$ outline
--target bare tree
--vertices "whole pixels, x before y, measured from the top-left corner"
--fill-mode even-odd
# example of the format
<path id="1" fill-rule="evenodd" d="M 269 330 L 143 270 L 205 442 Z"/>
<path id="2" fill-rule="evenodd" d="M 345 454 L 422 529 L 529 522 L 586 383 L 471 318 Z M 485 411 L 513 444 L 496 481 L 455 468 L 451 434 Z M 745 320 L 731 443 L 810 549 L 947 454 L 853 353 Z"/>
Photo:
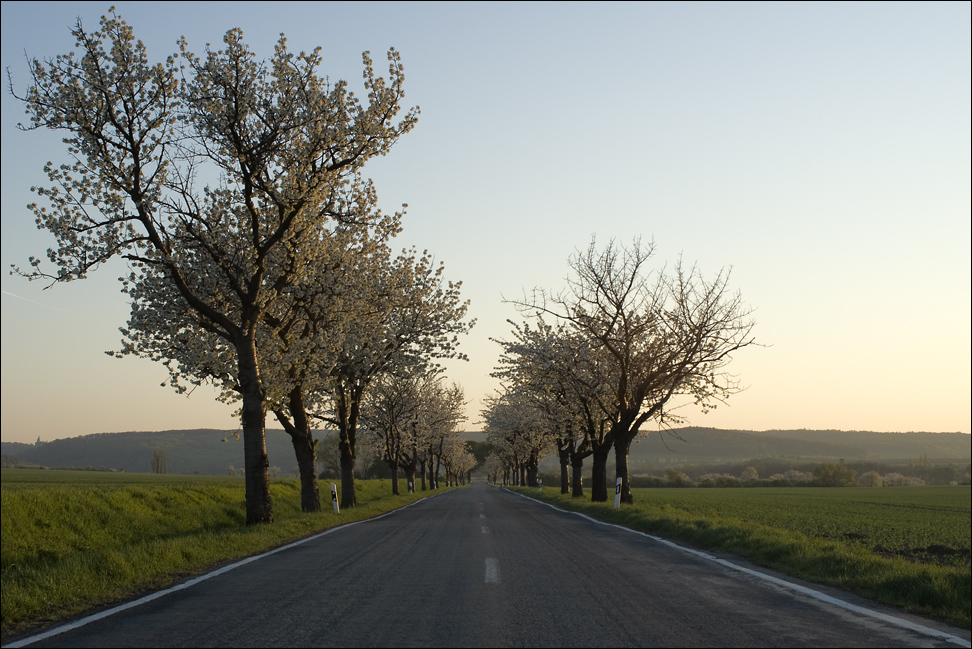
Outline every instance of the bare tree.
<path id="1" fill-rule="evenodd" d="M 696 267 L 686 268 L 679 262 L 671 273 L 649 270 L 647 264 L 654 250 L 635 239 L 628 248 L 612 241 L 601 251 L 593 239 L 587 250 L 577 252 L 571 259 L 567 291 L 556 294 L 537 290 L 532 298 L 515 302 L 520 309 L 532 315 L 549 314 L 563 321 L 591 345 L 595 355 L 586 376 L 600 384 L 593 391 L 595 409 L 586 414 L 592 429 L 600 435 L 594 454 L 593 500 L 606 499 L 607 489 L 597 484 L 607 458 L 605 447 L 614 447 L 617 476 L 623 479 L 622 501 L 631 502 L 627 459 L 631 443 L 648 421 L 655 421 L 661 430 L 683 420 L 667 408 L 675 397 L 688 396 L 705 411 L 717 406 L 740 388 L 737 380 L 725 370 L 734 352 L 755 343 L 750 309 L 743 304 L 739 295 L 728 292 L 729 271 L 721 271 L 707 280 Z"/>

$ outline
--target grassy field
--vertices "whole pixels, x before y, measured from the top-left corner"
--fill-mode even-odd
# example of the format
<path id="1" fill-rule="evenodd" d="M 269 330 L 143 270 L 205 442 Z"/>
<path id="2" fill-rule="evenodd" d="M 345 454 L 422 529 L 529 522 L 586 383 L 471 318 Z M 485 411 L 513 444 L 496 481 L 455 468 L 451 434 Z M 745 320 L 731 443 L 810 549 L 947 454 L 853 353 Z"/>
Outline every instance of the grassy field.
<path id="1" fill-rule="evenodd" d="M 516 489 L 564 508 L 584 512 L 597 518 L 703 548 L 742 556 L 753 562 L 807 580 L 842 588 L 869 598 L 970 628 L 970 548 L 972 499 L 969 486 L 944 487 L 842 488 L 738 488 L 632 489 L 635 503 L 615 510 L 612 503 L 595 503 L 562 495 L 548 487 L 539 495 L 536 489 Z"/>
<path id="2" fill-rule="evenodd" d="M 299 485 L 296 479 L 275 479 L 270 482 L 275 514 L 274 524 L 246 527 L 243 478 L 215 476 L 187 476 L 4 468 L 0 473 L 0 495 L 2 499 L 2 545 L 0 551 L 3 635 L 38 627 L 100 605 L 120 601 L 146 591 L 171 584 L 225 561 L 248 556 L 338 525 L 378 515 L 427 496 L 430 492 L 392 496 L 390 481 L 358 481 L 355 487 L 359 507 L 333 514 L 326 484 L 321 484 L 325 513 L 305 514 L 299 510 Z"/>

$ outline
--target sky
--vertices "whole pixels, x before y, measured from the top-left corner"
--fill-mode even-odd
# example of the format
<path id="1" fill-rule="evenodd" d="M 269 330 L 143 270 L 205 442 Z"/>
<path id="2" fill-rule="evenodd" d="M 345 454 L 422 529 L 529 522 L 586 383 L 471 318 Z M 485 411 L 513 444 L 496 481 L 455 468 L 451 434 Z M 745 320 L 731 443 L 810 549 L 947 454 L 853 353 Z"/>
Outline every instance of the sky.
<path id="1" fill-rule="evenodd" d="M 654 241 L 654 269 L 682 259 L 710 275 L 731 268 L 731 286 L 754 311 L 758 346 L 740 350 L 728 368 L 746 389 L 707 415 L 688 405 L 678 411 L 693 425 L 737 429 L 825 429 L 971 433 L 972 309 L 970 3 L 291 3 L 119 2 L 115 5 L 157 61 L 176 51 L 180 35 L 198 52 L 236 26 L 260 58 L 269 58 L 281 32 L 294 52 L 322 47 L 324 73 L 361 91 L 361 52 L 370 50 L 380 71 L 389 46 L 398 49 L 405 67 L 405 105 L 421 107 L 419 122 L 387 155 L 367 167 L 385 212 L 409 204 L 399 245 L 429 249 L 461 286 L 477 324 L 461 344 L 470 361 L 447 362 L 447 377 L 461 384 L 469 401 L 466 429 L 479 429 L 483 400 L 501 386 L 491 377 L 503 339 L 523 317 L 510 302 L 535 288 L 563 289 L 570 256 L 590 243 Z M 130 311 L 117 279 L 126 267 L 113 261 L 85 280 L 46 288 L 5 272 L 2 277 L 2 440 L 28 442 L 105 432 L 206 428 L 238 430 L 233 407 L 215 402 L 213 390 L 201 387 L 187 397 L 164 387 L 165 368 L 146 359 L 109 357 L 103 352 L 117 349 Z M 58 133 L 19 131 L 24 107 L 7 92 L 2 96 L 2 260 L 5 270 L 44 253 L 54 239 L 33 225 L 31 186 L 45 184 L 44 163 L 68 160 Z M 111 5 L 86 2 L 4 2 L 2 6 L 2 63 L 17 94 L 29 86 L 27 57 L 45 59 L 74 49 L 70 30 L 79 17 L 92 29 Z"/>

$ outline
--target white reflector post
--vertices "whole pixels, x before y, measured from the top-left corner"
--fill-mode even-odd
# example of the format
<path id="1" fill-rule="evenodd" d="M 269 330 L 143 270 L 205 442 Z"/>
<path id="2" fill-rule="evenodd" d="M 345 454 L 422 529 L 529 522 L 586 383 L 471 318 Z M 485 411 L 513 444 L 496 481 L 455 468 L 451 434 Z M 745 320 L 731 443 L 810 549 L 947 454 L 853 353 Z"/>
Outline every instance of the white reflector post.
<path id="1" fill-rule="evenodd" d="M 331 491 L 333 510 L 335 514 L 339 514 L 340 512 L 336 484 L 331 482 Z"/>
<path id="2" fill-rule="evenodd" d="M 621 492 L 622 482 L 622 477 L 618 477 L 616 483 L 616 491 L 614 507 L 617 509 L 620 505 Z"/>

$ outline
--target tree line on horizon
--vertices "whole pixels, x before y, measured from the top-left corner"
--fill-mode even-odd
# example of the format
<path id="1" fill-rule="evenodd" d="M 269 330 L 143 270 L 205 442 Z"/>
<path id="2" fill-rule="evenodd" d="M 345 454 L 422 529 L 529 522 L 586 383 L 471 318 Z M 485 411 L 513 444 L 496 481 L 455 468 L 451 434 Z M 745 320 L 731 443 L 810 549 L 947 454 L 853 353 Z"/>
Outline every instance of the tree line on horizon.
<path id="1" fill-rule="evenodd" d="M 756 468 L 761 479 L 792 470 L 810 473 L 817 464 L 843 462 L 860 473 L 875 470 L 913 475 L 936 485 L 959 479 L 962 471 L 952 477 L 941 474 L 943 466 L 967 467 L 969 462 L 968 435 L 957 433 L 917 433 L 895 434 L 855 431 L 777 431 L 777 436 L 766 432 L 711 429 L 687 426 L 675 429 L 684 442 L 670 439 L 667 449 L 662 440 L 646 439 L 632 446 L 628 464 L 634 488 L 644 476 L 664 476 L 669 468 L 682 471 L 695 483 L 703 473 L 739 475 L 748 465 Z M 100 433 L 42 441 L 33 444 L 2 442 L 3 466 L 39 466 L 53 468 L 84 468 L 141 472 L 150 470 L 150 459 L 157 449 L 168 453 L 168 473 L 220 475 L 229 464 L 238 465 L 238 443 L 223 430 L 200 429 L 150 432 Z M 290 436 L 278 427 L 267 430 L 268 457 L 280 475 L 296 475 Z M 325 430 L 317 449 L 319 478 L 334 479 L 341 476 L 338 436 Z M 356 477 L 391 478 L 391 472 L 366 435 L 357 455 Z M 484 432 L 458 433 L 477 460 L 479 472 L 492 450 Z M 539 467 L 548 486 L 559 481 L 559 459 L 551 452 Z M 584 470 L 584 480 L 590 480 L 589 465 Z M 845 437 L 845 446 L 834 442 Z M 608 471 L 615 470 L 609 459 Z"/>

